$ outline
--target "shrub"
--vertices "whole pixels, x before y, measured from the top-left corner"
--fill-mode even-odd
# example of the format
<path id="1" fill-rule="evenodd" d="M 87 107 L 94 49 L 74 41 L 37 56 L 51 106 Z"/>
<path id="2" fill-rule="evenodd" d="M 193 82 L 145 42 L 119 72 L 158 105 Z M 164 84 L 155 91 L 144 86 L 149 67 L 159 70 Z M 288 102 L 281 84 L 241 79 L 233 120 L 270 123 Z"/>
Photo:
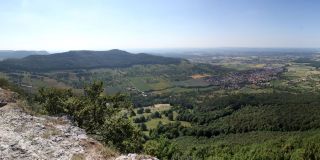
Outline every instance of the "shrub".
<path id="1" fill-rule="evenodd" d="M 131 104 L 127 101 L 125 96 L 120 94 L 110 96 L 103 94 L 104 91 L 102 82 L 95 82 L 85 87 L 83 96 L 75 96 L 69 89 L 44 88 L 40 89 L 38 94 L 35 99 L 39 103 L 43 106 L 46 112 L 51 115 L 60 114 L 66 114 L 74 118 L 75 122 L 89 133 L 98 136 L 105 143 L 111 144 L 113 145 L 122 152 L 139 152 L 142 148 L 143 137 L 141 132 L 131 123 L 124 113 L 131 111 Z"/>
<path id="2" fill-rule="evenodd" d="M 144 113 L 144 109 L 142 108 L 140 108 L 137 110 L 137 114 L 143 114 Z"/>
<path id="3" fill-rule="evenodd" d="M 151 113 L 151 112 L 150 108 L 146 108 L 145 111 L 145 113 Z"/>
<path id="4" fill-rule="evenodd" d="M 144 146 L 144 152 L 147 154 L 154 156 L 158 157 L 156 158 L 167 160 L 172 159 L 173 155 L 178 153 L 179 152 L 177 148 L 167 139 L 163 137 L 161 137 L 159 138 L 154 140 L 150 140 L 145 143 Z"/>

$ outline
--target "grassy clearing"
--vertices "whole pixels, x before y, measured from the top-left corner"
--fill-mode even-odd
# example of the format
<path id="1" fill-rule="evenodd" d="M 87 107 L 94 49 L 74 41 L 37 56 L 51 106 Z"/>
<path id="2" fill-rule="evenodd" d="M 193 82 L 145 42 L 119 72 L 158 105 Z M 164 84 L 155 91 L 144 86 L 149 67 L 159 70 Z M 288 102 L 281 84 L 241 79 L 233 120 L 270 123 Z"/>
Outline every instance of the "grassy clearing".
<path id="1" fill-rule="evenodd" d="M 130 81 L 134 86 L 135 87 L 141 91 L 159 90 L 163 90 L 163 89 L 171 87 L 171 83 L 165 79 L 164 78 L 154 77 L 130 77 L 129 79 Z"/>
<path id="2" fill-rule="evenodd" d="M 194 74 L 190 76 L 192 77 L 190 78 L 196 79 L 200 79 L 205 78 L 211 76 L 207 74 Z"/>
<path id="3" fill-rule="evenodd" d="M 202 79 L 191 79 L 183 81 L 178 81 L 174 82 L 175 85 L 179 87 L 202 87 L 209 86 L 209 83 Z"/>
<path id="4" fill-rule="evenodd" d="M 144 109 L 150 109 L 151 112 L 149 113 L 138 114 L 132 118 L 136 118 L 142 116 L 142 115 L 146 117 L 150 117 L 151 114 L 156 112 L 160 112 L 160 113 L 167 110 L 171 109 L 173 107 L 169 104 L 155 104 L 154 106 L 144 107 Z M 145 123 L 148 129 L 153 129 L 157 127 L 158 123 L 166 124 L 176 122 L 174 121 L 170 121 L 167 116 L 166 118 L 163 114 L 161 118 L 157 118 L 151 119 Z M 180 121 L 183 126 L 189 127 L 192 125 L 188 122 Z M 174 119 L 177 117 L 177 113 L 173 111 Z M 137 112 L 137 109 L 135 109 L 135 112 Z"/>

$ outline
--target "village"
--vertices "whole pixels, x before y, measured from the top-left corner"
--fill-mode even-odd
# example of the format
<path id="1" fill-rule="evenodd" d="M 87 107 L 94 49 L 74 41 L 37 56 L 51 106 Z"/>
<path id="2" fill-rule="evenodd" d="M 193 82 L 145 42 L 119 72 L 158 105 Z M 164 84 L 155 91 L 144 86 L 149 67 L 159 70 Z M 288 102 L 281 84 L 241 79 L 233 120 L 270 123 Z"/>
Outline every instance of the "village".
<path id="1" fill-rule="evenodd" d="M 239 72 L 233 72 L 229 73 L 224 76 L 209 77 L 205 79 L 208 82 L 212 85 L 214 86 L 218 86 L 225 89 L 238 89 L 248 84 L 252 84 L 263 87 L 264 86 L 268 86 L 270 85 L 270 81 L 278 78 L 278 77 L 285 69 L 282 67 L 272 68 L 274 67 L 264 67 L 266 68 L 250 70 Z"/>

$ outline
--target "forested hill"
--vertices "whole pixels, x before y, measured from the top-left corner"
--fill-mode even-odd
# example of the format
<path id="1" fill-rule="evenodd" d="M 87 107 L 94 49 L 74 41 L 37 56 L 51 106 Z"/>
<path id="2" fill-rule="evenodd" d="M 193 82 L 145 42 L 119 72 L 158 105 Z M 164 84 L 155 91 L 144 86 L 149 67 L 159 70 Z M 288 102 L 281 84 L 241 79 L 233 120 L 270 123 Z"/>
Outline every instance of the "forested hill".
<path id="1" fill-rule="evenodd" d="M 125 51 L 114 49 L 115 50 L 103 51 L 90 51 L 86 50 L 76 51 L 70 51 L 66 52 L 47 55 L 33 55 L 20 59 L 8 59 L 0 62 L 0 70 L 15 70 L 38 71 L 50 71 L 57 70 L 80 69 L 107 68 L 124 67 L 129 67 L 133 65 L 144 64 L 176 64 L 181 62 L 181 59 L 158 56 L 141 53 L 139 54 L 133 54 Z"/>
<path id="2" fill-rule="evenodd" d="M 21 58 L 26 57 L 30 55 L 44 55 L 49 54 L 48 52 L 44 51 L 32 51 L 16 50 L 18 51 L 14 50 L 0 50 L 0 58 L 1 60 L 11 58 Z"/>

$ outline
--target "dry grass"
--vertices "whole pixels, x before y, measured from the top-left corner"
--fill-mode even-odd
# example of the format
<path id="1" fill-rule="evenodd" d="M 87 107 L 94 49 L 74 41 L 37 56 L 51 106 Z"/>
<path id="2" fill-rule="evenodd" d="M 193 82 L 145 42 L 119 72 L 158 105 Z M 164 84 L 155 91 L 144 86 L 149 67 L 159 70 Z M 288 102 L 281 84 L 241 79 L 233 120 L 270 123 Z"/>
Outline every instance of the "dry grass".
<path id="1" fill-rule="evenodd" d="M 48 139 L 53 136 L 60 135 L 62 134 L 61 131 L 53 127 L 48 127 L 46 124 L 47 129 L 41 136 L 42 138 L 47 139 Z"/>
<path id="2" fill-rule="evenodd" d="M 54 118 L 51 117 L 47 119 L 47 124 L 54 125 L 52 126 L 59 125 L 64 125 L 70 123 L 62 117 L 52 117 Z"/>
<path id="3" fill-rule="evenodd" d="M 193 79 L 199 79 L 211 76 L 207 74 L 195 74 L 191 76 Z"/>
<path id="4" fill-rule="evenodd" d="M 80 143 L 85 149 L 85 155 L 86 155 L 88 159 L 100 159 L 98 160 L 107 159 L 112 159 L 115 157 L 119 156 L 119 153 L 116 151 L 103 145 L 100 143 L 92 139 L 91 140 L 87 139 L 86 140 L 82 140 Z"/>
<path id="5" fill-rule="evenodd" d="M 86 156 L 85 158 L 84 154 L 74 154 L 71 158 L 71 160 L 86 160 Z"/>

